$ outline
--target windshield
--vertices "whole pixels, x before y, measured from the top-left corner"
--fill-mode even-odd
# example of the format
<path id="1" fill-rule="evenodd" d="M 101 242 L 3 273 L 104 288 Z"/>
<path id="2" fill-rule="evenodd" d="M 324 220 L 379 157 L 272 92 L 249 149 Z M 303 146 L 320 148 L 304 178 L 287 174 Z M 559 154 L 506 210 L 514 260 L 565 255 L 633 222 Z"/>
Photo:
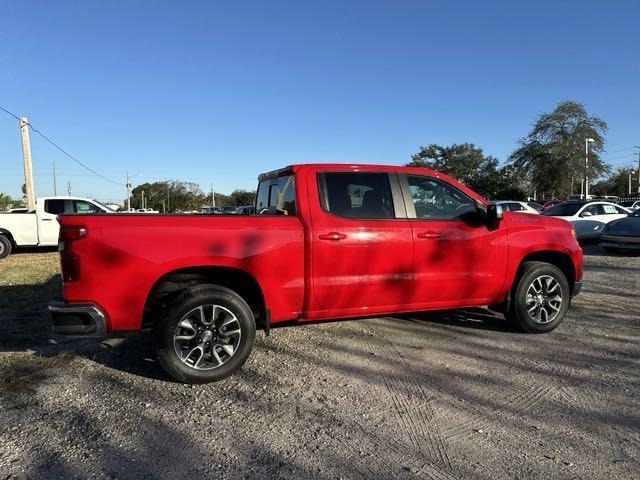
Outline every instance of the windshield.
<path id="1" fill-rule="evenodd" d="M 562 204 L 555 205 L 542 212 L 542 215 L 549 216 L 571 216 L 575 215 L 584 204 L 579 203 L 575 204 L 571 203 L 564 203 Z"/>
<path id="2" fill-rule="evenodd" d="M 624 207 L 628 207 L 626 208 L 633 206 L 633 204 L 636 202 L 633 200 L 631 201 L 625 201 L 619 202 L 619 206 L 620 205 Z"/>
<path id="3" fill-rule="evenodd" d="M 640 209 L 634 211 L 627 216 L 631 217 L 640 217 Z"/>

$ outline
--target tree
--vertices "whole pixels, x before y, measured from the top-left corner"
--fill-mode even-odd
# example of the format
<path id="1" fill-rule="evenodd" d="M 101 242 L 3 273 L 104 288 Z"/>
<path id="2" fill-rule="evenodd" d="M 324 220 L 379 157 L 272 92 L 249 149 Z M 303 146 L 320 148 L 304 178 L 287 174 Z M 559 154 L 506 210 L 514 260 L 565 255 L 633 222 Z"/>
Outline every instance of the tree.
<path id="1" fill-rule="evenodd" d="M 535 191 L 557 196 L 571 192 L 572 179 L 577 185 L 585 176 L 585 140 L 590 137 L 595 141 L 590 145 L 588 175 L 591 182 L 611 170 L 598 156 L 604 149 L 604 136 L 608 128 L 606 122 L 595 116 L 589 115 L 584 106 L 573 101 L 564 101 L 557 105 L 553 112 L 540 114 L 528 135 L 518 141 L 519 147 L 511 154 L 509 159 L 515 166 L 522 168 Z"/>
<path id="2" fill-rule="evenodd" d="M 14 203 L 14 201 L 9 194 L 0 193 L 0 212 L 5 211 L 12 207 Z"/>
<path id="3" fill-rule="evenodd" d="M 229 201 L 232 205 L 241 206 L 248 205 L 252 205 L 255 203 L 256 195 L 255 191 L 248 191 L 240 189 L 236 189 L 231 193 L 229 197 Z"/>
<path id="4" fill-rule="evenodd" d="M 171 181 L 165 181 L 161 182 L 146 183 L 133 188 L 132 193 L 131 204 L 132 208 L 143 208 L 142 203 L 142 192 L 144 192 L 145 204 L 146 208 L 151 208 L 158 211 L 193 210 L 200 209 L 206 201 L 205 195 L 200 189 L 199 185 L 191 182 Z"/>
<path id="5" fill-rule="evenodd" d="M 623 196 L 629 193 L 629 174 L 632 173 L 632 192 L 636 190 L 636 186 L 637 172 L 631 168 L 627 167 L 620 168 L 608 177 L 594 184 L 591 191 L 596 195 L 608 195 Z"/>
<path id="6" fill-rule="evenodd" d="M 497 194 L 501 184 L 499 164 L 498 160 L 492 156 L 485 156 L 482 149 L 470 143 L 456 144 L 447 147 L 433 144 L 426 147 L 422 146 L 417 154 L 413 154 L 407 166 L 422 167 L 436 170 L 446 174 L 458 180 L 477 192 L 487 197 L 493 197 Z"/>

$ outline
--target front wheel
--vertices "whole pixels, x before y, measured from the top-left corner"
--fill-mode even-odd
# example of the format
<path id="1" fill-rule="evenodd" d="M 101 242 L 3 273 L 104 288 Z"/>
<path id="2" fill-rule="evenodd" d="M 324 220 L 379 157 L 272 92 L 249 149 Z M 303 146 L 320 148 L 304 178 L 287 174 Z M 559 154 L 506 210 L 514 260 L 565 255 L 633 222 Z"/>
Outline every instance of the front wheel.
<path id="1" fill-rule="evenodd" d="M 562 271 L 554 265 L 542 262 L 526 262 L 523 266 L 518 282 L 514 289 L 512 300 L 509 311 L 505 314 L 506 318 L 527 332 L 536 333 L 545 333 L 554 329 L 564 320 L 570 304 L 570 291 L 567 279 Z"/>
<path id="2" fill-rule="evenodd" d="M 158 323 L 156 331 L 158 360 L 165 370 L 175 379 L 183 383 L 205 383 L 217 381 L 228 377 L 240 368 L 248 357 L 254 344 L 256 329 L 254 316 L 249 306 L 237 293 L 224 287 L 204 285 L 190 289 L 178 299 L 174 305 Z"/>

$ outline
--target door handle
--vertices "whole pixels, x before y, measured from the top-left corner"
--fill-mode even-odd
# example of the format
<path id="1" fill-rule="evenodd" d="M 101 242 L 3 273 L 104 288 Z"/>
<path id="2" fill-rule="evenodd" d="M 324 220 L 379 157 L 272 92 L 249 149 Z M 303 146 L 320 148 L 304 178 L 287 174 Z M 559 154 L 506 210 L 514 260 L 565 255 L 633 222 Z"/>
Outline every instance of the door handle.
<path id="1" fill-rule="evenodd" d="M 317 237 L 322 240 L 338 241 L 346 238 L 348 237 L 344 234 L 336 232 L 331 232 L 326 234 L 321 234 Z"/>
<path id="2" fill-rule="evenodd" d="M 50 218 L 43 218 L 42 221 L 52 221 L 52 219 Z"/>
<path id="3" fill-rule="evenodd" d="M 417 237 L 421 239 L 438 239 L 441 237 L 440 233 L 432 231 L 428 231 L 426 232 L 421 232 L 417 234 Z"/>

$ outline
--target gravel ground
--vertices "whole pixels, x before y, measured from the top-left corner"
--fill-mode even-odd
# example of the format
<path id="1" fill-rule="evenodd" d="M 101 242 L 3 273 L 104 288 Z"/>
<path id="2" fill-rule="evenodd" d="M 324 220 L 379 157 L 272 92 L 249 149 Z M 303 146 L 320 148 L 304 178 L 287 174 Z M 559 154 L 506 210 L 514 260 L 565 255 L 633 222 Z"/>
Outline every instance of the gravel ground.
<path id="1" fill-rule="evenodd" d="M 611 256 L 592 246 L 585 250 L 585 286 L 562 326 L 548 335 L 526 335 L 515 332 L 483 308 L 275 329 L 269 338 L 259 333 L 253 354 L 240 373 L 218 384 L 191 386 L 171 382 L 156 363 L 144 334 L 105 347 L 91 341 L 69 341 L 47 335 L 46 298 L 58 280 L 40 275 L 23 288 L 1 282 L 7 272 L 0 260 L 0 299 L 12 298 L 0 307 L 0 478 L 161 478 L 180 475 L 235 479 L 248 478 L 363 478 L 500 479 L 512 478 L 551 479 L 559 478 L 618 479 L 640 478 L 639 358 L 640 320 L 640 257 Z M 27 262 L 34 253 L 13 256 Z"/>

